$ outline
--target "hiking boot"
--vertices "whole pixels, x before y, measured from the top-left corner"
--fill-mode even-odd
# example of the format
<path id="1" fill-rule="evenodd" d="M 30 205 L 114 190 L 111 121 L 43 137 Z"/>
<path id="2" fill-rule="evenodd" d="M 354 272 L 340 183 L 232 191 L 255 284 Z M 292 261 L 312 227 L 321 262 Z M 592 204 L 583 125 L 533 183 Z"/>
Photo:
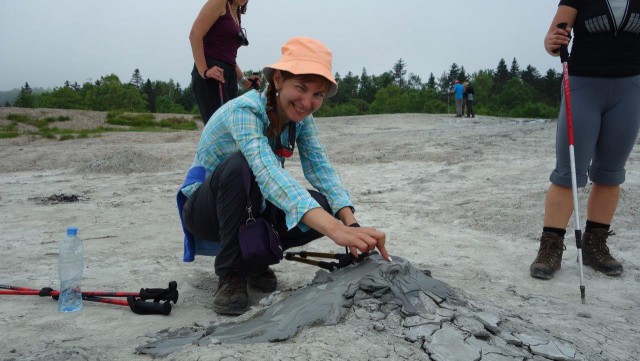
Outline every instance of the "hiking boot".
<path id="1" fill-rule="evenodd" d="M 275 291 L 277 287 L 277 279 L 275 273 L 268 267 L 267 267 L 257 272 L 247 275 L 247 281 L 249 286 L 254 289 L 261 292 L 266 293 L 270 293 Z"/>
<path id="2" fill-rule="evenodd" d="M 236 273 L 232 273 L 225 276 L 220 277 L 219 282 L 218 289 L 215 294 L 213 308 L 216 313 L 226 315 L 240 315 L 248 310 L 248 303 L 247 282 L 244 275 Z"/>
<path id="3" fill-rule="evenodd" d="M 583 264 L 591 267 L 598 271 L 610 276 L 618 276 L 622 274 L 623 270 L 622 264 L 615 259 L 610 253 L 609 248 L 606 244 L 607 236 L 615 234 L 611 231 L 607 231 L 606 229 L 599 229 L 597 228 L 583 234 Z"/>
<path id="4" fill-rule="evenodd" d="M 530 267 L 530 273 L 532 277 L 543 279 L 549 279 L 553 278 L 555 272 L 561 268 L 562 253 L 566 248 L 563 243 L 563 238 L 557 234 L 552 232 L 543 232 L 540 241 L 540 247 L 536 258 Z"/>

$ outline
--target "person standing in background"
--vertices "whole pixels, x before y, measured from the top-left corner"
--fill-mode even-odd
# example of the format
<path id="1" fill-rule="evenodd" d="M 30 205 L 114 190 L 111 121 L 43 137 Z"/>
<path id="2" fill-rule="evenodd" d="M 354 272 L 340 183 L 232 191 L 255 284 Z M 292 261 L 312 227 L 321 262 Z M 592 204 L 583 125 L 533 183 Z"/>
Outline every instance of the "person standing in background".
<path id="1" fill-rule="evenodd" d="M 467 82 L 463 82 L 464 88 L 464 97 L 466 105 L 467 115 L 468 118 L 474 118 L 475 114 L 473 110 L 474 90 L 472 86 Z"/>
<path id="2" fill-rule="evenodd" d="M 455 80 L 455 84 L 451 92 L 454 95 L 456 107 L 456 117 L 462 117 L 462 110 L 463 98 L 464 88 L 462 84 L 460 84 L 459 80 Z"/>
<path id="3" fill-rule="evenodd" d="M 238 48 L 249 44 L 245 30 L 241 25 L 241 16 L 246 12 L 248 0 L 208 0 L 202 8 L 191 29 L 189 36 L 194 62 L 192 73 L 192 89 L 202 120 L 205 125 L 214 112 L 225 102 L 236 97 L 238 93 L 238 84 L 245 89 L 251 88 L 252 82 L 260 82 L 259 77 L 255 75 L 246 79 L 236 61 Z"/>
<path id="4" fill-rule="evenodd" d="M 636 141 L 640 127 L 640 30 L 640 0 L 561 0 L 554 18 L 544 40 L 545 49 L 551 56 L 558 56 L 560 46 L 568 46 L 572 30 L 575 35 L 568 66 L 572 108 L 575 151 L 575 167 L 577 187 L 584 187 L 589 179 L 593 184 L 589 193 L 586 226 L 582 238 L 584 264 L 609 276 L 621 276 L 624 266 L 611 255 L 607 242 L 608 236 L 615 234 L 609 230 L 620 198 L 620 186 L 625 180 L 625 165 Z M 571 171 L 565 102 L 563 98 L 557 126 L 556 149 L 556 165 L 550 176 L 551 184 L 546 196 L 543 229 L 537 256 L 530 267 L 531 277 L 550 280 L 561 267 L 563 251 L 566 247 L 563 242 L 567 226 L 573 212 Z M 557 26 L 563 23 L 567 24 L 566 31 Z"/>

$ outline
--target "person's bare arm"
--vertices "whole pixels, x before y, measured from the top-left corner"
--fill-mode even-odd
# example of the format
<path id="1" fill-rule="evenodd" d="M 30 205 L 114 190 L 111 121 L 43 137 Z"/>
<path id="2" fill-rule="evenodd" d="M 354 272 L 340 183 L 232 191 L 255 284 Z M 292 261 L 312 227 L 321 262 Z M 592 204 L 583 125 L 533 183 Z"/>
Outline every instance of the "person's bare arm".
<path id="1" fill-rule="evenodd" d="M 247 89 L 252 86 L 253 82 L 257 82 L 258 88 L 261 87 L 261 81 L 259 76 L 257 75 L 252 75 L 243 80 L 242 79 L 244 78 L 244 74 L 240 68 L 238 64 L 236 64 L 236 70 L 237 78 L 239 82 L 243 89 Z M 239 81 L 242 80 L 241 82 Z"/>
<path id="2" fill-rule="evenodd" d="M 569 41 L 569 37 L 577 15 L 577 10 L 571 7 L 563 5 L 560 5 L 545 37 L 544 42 L 545 49 L 551 56 L 559 56 L 559 52 L 555 51 L 564 45 L 568 45 Z M 561 23 L 567 23 L 567 27 L 566 30 L 560 29 L 556 26 Z"/>
<path id="3" fill-rule="evenodd" d="M 203 38 L 219 17 L 226 13 L 226 0 L 208 0 L 203 7 L 193 23 L 189 36 L 189 40 L 191 45 L 192 53 L 196 67 L 200 75 L 204 78 L 209 77 L 224 83 L 223 70 L 215 66 L 207 72 L 207 76 L 204 74 L 207 68 L 204 51 Z"/>
<path id="4" fill-rule="evenodd" d="M 357 251 L 364 253 L 371 251 L 377 248 L 385 260 L 391 261 L 385 246 L 386 239 L 386 235 L 382 232 L 370 227 L 348 227 L 321 208 L 315 208 L 305 213 L 301 220 L 310 227 L 333 240 L 338 245 L 348 247 L 351 253 L 357 257 Z"/>

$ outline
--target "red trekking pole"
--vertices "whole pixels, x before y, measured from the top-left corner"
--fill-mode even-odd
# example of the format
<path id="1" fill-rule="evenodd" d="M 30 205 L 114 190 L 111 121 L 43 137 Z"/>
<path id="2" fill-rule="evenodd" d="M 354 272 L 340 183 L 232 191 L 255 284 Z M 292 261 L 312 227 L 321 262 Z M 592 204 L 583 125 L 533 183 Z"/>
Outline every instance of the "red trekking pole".
<path id="1" fill-rule="evenodd" d="M 570 93 L 569 72 L 568 63 L 569 57 L 568 46 L 564 45 L 560 47 L 560 57 L 563 67 L 563 77 L 564 93 L 567 123 L 569 149 L 572 187 L 572 194 L 574 206 L 574 217 L 576 224 L 575 231 L 575 235 L 578 258 L 580 278 L 580 288 L 581 300 L 584 305 L 585 301 L 585 289 L 583 271 L 582 246 L 582 235 L 580 226 L 579 205 L 578 201 L 575 159 L 573 125 Z M 561 29 L 566 30 L 568 23 L 561 23 L 556 26 Z"/>
<path id="2" fill-rule="evenodd" d="M 159 314 L 168 315 L 171 311 L 170 301 L 176 303 L 179 295 L 176 281 L 170 281 L 168 289 L 141 289 L 140 292 L 119 292 L 97 291 L 86 291 L 82 292 L 82 298 L 87 301 L 127 306 L 135 313 L 144 315 L 151 314 Z M 0 284 L 0 295 L 36 295 L 42 297 L 46 297 L 50 296 L 57 301 L 60 291 L 47 287 L 39 290 L 31 288 L 6 285 Z M 126 297 L 126 300 L 107 298 L 104 297 Z M 153 302 L 146 302 L 147 299 L 153 299 Z M 161 304 L 160 301 L 166 301 Z"/>

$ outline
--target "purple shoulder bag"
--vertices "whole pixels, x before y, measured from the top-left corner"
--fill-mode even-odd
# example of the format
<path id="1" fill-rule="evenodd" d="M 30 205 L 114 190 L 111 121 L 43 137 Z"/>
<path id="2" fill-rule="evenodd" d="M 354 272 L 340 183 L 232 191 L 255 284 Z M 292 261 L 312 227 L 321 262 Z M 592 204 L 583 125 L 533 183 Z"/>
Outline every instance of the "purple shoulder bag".
<path id="1" fill-rule="evenodd" d="M 262 217 L 258 217 L 254 218 L 252 208 L 250 195 L 251 177 L 251 171 L 246 160 L 243 163 L 243 181 L 247 199 L 246 209 L 248 216 L 246 223 L 239 228 L 239 240 L 241 252 L 245 263 L 255 266 L 266 266 L 278 263 L 283 259 L 283 250 L 281 241 L 277 232 L 269 221 Z"/>

